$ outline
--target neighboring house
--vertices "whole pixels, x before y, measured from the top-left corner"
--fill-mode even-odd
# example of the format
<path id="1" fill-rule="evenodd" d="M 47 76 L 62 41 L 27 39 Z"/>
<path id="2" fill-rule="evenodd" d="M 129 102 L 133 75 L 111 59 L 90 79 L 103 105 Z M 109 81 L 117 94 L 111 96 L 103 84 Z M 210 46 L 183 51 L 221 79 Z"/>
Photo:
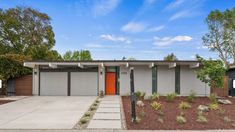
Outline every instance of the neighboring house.
<path id="1" fill-rule="evenodd" d="M 95 60 L 93 61 L 54 61 L 50 62 L 44 61 L 28 61 L 24 63 L 24 66 L 33 68 L 33 95 L 46 95 L 65 96 L 88 95 L 98 95 L 99 91 L 104 91 L 105 95 L 124 95 L 130 92 L 130 68 L 133 67 L 134 69 L 134 81 L 135 91 L 146 92 L 147 96 L 155 92 L 163 95 L 174 92 L 182 96 L 187 95 L 193 90 L 198 96 L 205 96 L 210 94 L 210 87 L 206 84 L 200 81 L 197 77 L 195 72 L 202 67 L 199 61 L 171 61 L 149 60 Z"/>
<path id="2" fill-rule="evenodd" d="M 229 96 L 235 96 L 235 87 L 233 85 L 235 85 L 235 84 L 233 84 L 233 83 L 235 79 L 235 65 L 231 65 L 233 66 L 230 66 L 229 70 L 226 72 L 226 76 L 227 75 L 229 79 L 228 80 L 228 92 Z"/>

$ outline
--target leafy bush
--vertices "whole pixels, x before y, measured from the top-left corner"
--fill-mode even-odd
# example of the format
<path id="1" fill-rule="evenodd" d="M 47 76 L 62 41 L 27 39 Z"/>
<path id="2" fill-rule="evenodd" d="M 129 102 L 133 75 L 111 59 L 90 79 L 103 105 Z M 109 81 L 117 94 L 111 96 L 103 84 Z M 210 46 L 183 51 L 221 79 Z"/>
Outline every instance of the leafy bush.
<path id="1" fill-rule="evenodd" d="M 137 91 L 136 93 L 136 97 L 139 98 L 140 98 L 142 94 L 141 91 Z"/>
<path id="2" fill-rule="evenodd" d="M 179 109 L 185 110 L 192 107 L 191 106 L 189 103 L 185 102 L 181 102 L 179 105 Z"/>
<path id="3" fill-rule="evenodd" d="M 196 121 L 200 123 L 207 123 L 208 121 L 206 117 L 204 116 L 202 111 L 198 111 L 197 116 L 197 120 Z"/>
<path id="4" fill-rule="evenodd" d="M 166 95 L 166 97 L 167 101 L 171 102 L 175 99 L 176 95 L 175 93 L 170 93 Z"/>
<path id="5" fill-rule="evenodd" d="M 89 111 L 84 114 L 85 117 L 89 117 L 91 114 L 91 112 Z"/>
<path id="6" fill-rule="evenodd" d="M 180 124 L 185 124 L 187 121 L 185 117 L 180 115 L 181 116 L 177 116 L 176 119 L 176 121 Z"/>
<path id="7" fill-rule="evenodd" d="M 216 103 L 210 103 L 208 106 L 209 109 L 212 110 L 218 110 L 219 109 L 219 105 Z"/>
<path id="8" fill-rule="evenodd" d="M 216 100 L 217 95 L 213 93 L 211 94 L 210 94 L 208 98 L 209 98 L 209 100 L 213 103 L 217 103 L 217 98 Z"/>
<path id="9" fill-rule="evenodd" d="M 96 110 L 98 108 L 95 106 L 91 106 L 90 109 L 92 111 Z"/>
<path id="10" fill-rule="evenodd" d="M 146 114 L 143 109 L 140 113 L 140 115 L 142 118 L 145 117 Z"/>
<path id="11" fill-rule="evenodd" d="M 162 108 L 162 104 L 155 101 L 151 103 L 152 108 L 155 110 L 160 110 Z"/>
<path id="12" fill-rule="evenodd" d="M 87 123 L 89 120 L 89 118 L 87 117 L 83 117 L 80 119 L 80 123 L 83 124 Z"/>
<path id="13" fill-rule="evenodd" d="M 227 116 L 226 116 L 223 118 L 224 122 L 229 123 L 233 121 Z"/>
<path id="14" fill-rule="evenodd" d="M 153 101 L 157 99 L 159 99 L 159 94 L 158 94 L 154 92 L 150 97 L 149 97 L 151 101 Z"/>
<path id="15" fill-rule="evenodd" d="M 189 102 L 193 102 L 193 100 L 195 97 L 196 93 L 192 90 L 191 89 L 189 96 L 187 96 L 187 101 Z"/>

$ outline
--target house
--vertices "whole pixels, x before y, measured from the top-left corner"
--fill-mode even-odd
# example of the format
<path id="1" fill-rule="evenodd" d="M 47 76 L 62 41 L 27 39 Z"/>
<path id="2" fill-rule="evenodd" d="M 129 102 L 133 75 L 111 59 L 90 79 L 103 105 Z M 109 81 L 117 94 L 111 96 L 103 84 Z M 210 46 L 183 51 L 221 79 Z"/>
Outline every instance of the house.
<path id="1" fill-rule="evenodd" d="M 65 96 L 88 95 L 98 95 L 101 90 L 107 95 L 125 95 L 130 92 L 130 68 L 134 68 L 134 81 L 135 91 L 146 92 L 147 96 L 155 92 L 163 95 L 174 92 L 180 95 L 184 96 L 189 94 L 192 90 L 199 96 L 205 96 L 210 94 L 210 87 L 206 84 L 200 81 L 197 77 L 195 72 L 202 67 L 201 63 L 198 61 L 190 61 L 188 60 L 180 61 L 146 60 L 95 60 L 91 61 L 28 61 L 24 62 L 24 66 L 33 68 L 33 90 L 32 88 L 33 95 L 58 96 Z"/>
<path id="2" fill-rule="evenodd" d="M 235 86 L 234 88 L 235 84 L 235 65 L 231 65 L 229 69 L 228 70 L 227 72 L 226 70 L 226 76 L 228 76 L 228 95 L 231 96 L 235 96 Z"/>

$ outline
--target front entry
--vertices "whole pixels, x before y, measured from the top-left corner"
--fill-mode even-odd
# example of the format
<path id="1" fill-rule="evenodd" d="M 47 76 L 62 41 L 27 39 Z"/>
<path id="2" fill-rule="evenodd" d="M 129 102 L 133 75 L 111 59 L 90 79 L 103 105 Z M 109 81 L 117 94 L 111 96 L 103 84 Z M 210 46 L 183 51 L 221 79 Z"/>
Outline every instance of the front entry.
<path id="1" fill-rule="evenodd" d="M 116 73 L 114 72 L 106 72 L 105 79 L 105 91 L 106 95 L 115 95 L 116 93 Z"/>

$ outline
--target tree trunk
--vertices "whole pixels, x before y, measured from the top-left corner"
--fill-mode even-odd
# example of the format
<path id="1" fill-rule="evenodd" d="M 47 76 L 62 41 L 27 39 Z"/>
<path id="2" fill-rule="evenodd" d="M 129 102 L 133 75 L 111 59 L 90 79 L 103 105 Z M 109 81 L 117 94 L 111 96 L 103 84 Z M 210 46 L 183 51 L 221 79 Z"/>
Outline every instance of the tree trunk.
<path id="1" fill-rule="evenodd" d="M 2 86 L 1 91 L 1 95 L 7 95 L 7 81 L 6 80 L 2 80 Z"/>

